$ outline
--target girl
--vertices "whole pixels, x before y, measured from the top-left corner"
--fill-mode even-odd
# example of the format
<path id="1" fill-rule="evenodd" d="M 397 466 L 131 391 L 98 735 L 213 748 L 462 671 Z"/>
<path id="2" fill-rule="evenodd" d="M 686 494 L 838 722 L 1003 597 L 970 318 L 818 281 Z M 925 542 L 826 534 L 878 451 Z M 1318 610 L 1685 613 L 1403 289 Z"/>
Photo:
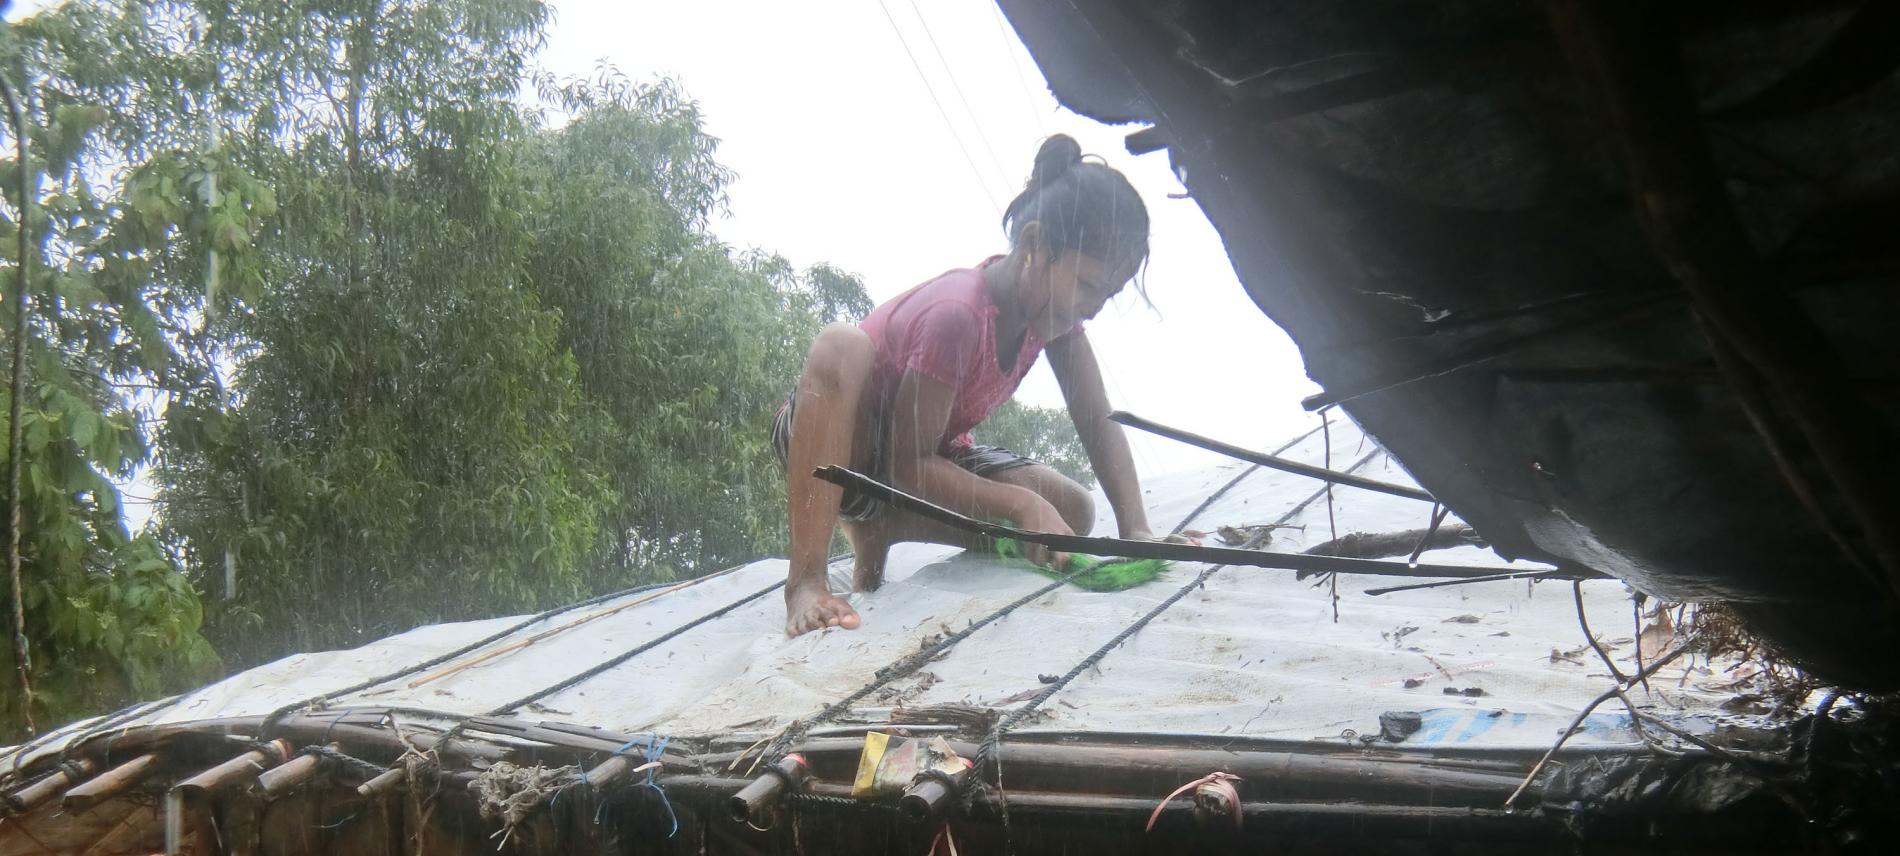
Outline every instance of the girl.
<path id="1" fill-rule="evenodd" d="M 861 620 L 852 607 L 828 589 L 825 561 L 833 533 L 840 520 L 855 552 L 854 590 L 869 591 L 881 584 L 886 553 L 892 544 L 912 540 L 987 550 L 988 540 L 891 508 L 812 477 L 815 468 L 841 464 L 969 516 L 1009 521 L 1021 529 L 1059 533 L 1088 532 L 1095 519 L 1094 501 L 1084 488 L 1049 467 L 1003 449 L 973 445 L 968 432 L 1005 402 L 1045 349 L 1085 449 L 1125 538 L 1152 538 L 1126 440 L 1112 421 L 1099 367 L 1082 326 L 1133 278 L 1147 257 L 1149 220 L 1143 203 L 1124 176 L 1104 164 L 1084 161 L 1078 143 L 1060 134 L 1040 146 L 1025 190 L 1011 202 L 1002 220 L 1012 251 L 969 269 L 951 270 L 878 307 L 859 325 L 840 323 L 825 327 L 811 348 L 796 390 L 774 420 L 773 441 L 787 465 L 791 548 L 786 595 L 788 636 L 828 627 L 856 628 Z M 1066 565 L 1067 555 L 1031 545 L 1029 558 L 1052 568 Z"/>

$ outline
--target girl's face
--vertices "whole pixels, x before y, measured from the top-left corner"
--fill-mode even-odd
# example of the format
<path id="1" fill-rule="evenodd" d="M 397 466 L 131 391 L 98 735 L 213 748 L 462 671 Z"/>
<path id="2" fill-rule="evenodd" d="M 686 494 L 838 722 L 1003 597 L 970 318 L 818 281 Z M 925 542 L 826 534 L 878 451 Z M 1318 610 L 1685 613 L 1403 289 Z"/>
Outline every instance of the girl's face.
<path id="1" fill-rule="evenodd" d="M 1046 262 L 1047 256 L 1034 258 L 1025 273 L 1029 324 L 1046 342 L 1067 333 L 1083 321 L 1093 319 L 1109 301 L 1118 295 L 1135 273 L 1131 266 L 1124 265 L 1117 269 L 1089 254 L 1071 250 L 1057 253 Z"/>

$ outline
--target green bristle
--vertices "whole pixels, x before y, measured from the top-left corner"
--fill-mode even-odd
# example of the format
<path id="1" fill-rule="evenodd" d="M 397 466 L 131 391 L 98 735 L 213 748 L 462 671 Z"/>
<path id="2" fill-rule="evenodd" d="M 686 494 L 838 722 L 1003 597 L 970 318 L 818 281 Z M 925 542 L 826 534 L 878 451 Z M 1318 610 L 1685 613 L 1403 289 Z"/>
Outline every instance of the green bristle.
<path id="1" fill-rule="evenodd" d="M 1071 554 L 1070 573 L 1080 568 L 1085 570 L 1070 580 L 1073 585 L 1092 592 L 1115 592 L 1127 590 L 1154 580 L 1170 565 L 1169 561 L 1153 559 L 1109 559 L 1081 554 Z M 1025 560 L 1022 543 L 1010 538 L 997 538 L 996 543 L 997 554 L 1009 564 L 1027 568 L 1050 578 L 1061 578 L 1065 574 L 1038 566 Z"/>

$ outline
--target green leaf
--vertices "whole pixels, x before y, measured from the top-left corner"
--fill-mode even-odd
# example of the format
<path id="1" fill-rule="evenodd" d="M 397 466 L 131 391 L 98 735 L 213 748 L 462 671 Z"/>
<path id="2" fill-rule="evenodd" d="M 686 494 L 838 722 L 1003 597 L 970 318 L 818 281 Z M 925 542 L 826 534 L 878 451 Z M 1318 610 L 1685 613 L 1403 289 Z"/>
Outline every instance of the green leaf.
<path id="1" fill-rule="evenodd" d="M 97 436 L 100 425 L 100 421 L 96 414 L 87 409 L 76 408 L 72 413 L 73 418 L 70 430 L 70 436 L 74 443 L 83 449 L 89 449 Z"/>

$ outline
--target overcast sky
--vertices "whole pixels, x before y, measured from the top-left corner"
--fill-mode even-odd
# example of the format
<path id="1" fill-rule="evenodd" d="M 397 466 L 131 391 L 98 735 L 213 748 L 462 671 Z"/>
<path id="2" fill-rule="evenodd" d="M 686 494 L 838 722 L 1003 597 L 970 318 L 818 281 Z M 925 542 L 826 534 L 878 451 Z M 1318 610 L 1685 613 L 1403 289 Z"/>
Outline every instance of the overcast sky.
<path id="1" fill-rule="evenodd" d="M 559 74 L 587 74 L 605 61 L 637 81 L 672 76 L 700 103 L 708 130 L 722 140 L 718 159 L 737 172 L 728 216 L 713 227 L 728 243 L 777 251 L 801 266 L 824 260 L 861 275 L 879 303 L 948 268 L 970 265 L 1008 248 L 998 222 L 1002 206 L 1019 190 L 1042 137 L 1066 132 L 1126 174 L 1145 199 L 1153 219 L 1152 260 L 1145 278 L 1155 309 L 1127 293 L 1089 326 L 1115 407 L 1245 445 L 1266 446 L 1318 422 L 1300 410 L 1298 399 L 1314 390 L 1289 339 L 1252 304 L 1237 281 L 1216 233 L 1194 201 L 1168 197 L 1183 190 L 1162 155 L 1128 156 L 1121 139 L 1135 128 L 1105 126 L 1059 108 L 1035 65 L 993 3 L 976 0 L 830 0 L 811 4 L 766 0 L 558 0 L 542 66 Z M 1139 469 L 1151 476 L 1214 460 L 1174 442 L 1132 435 Z M 1017 397 L 1032 404 L 1060 405 L 1062 400 L 1045 362 L 1029 377 Z"/>

